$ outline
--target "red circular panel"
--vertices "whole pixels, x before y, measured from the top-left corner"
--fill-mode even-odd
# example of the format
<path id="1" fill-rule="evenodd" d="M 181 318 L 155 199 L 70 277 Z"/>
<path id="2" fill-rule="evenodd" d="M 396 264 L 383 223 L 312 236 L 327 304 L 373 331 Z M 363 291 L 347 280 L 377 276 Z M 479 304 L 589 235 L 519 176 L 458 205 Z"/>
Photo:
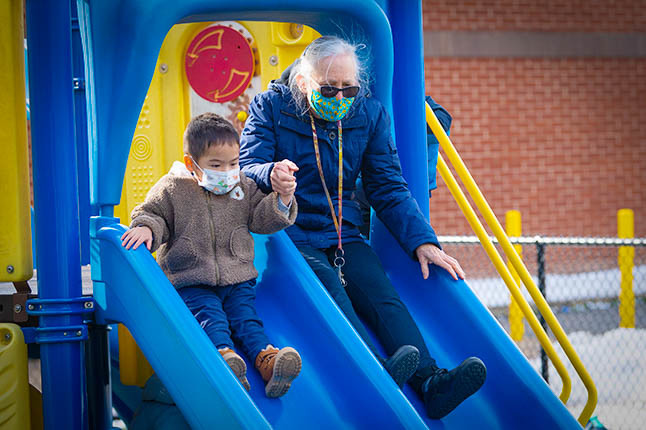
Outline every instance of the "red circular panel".
<path id="1" fill-rule="evenodd" d="M 201 97 L 212 102 L 223 103 L 233 100 L 246 90 L 253 76 L 254 60 L 252 50 L 244 36 L 236 30 L 225 26 L 217 25 L 206 28 L 201 32 L 190 42 L 185 58 L 185 68 L 189 84 Z"/>

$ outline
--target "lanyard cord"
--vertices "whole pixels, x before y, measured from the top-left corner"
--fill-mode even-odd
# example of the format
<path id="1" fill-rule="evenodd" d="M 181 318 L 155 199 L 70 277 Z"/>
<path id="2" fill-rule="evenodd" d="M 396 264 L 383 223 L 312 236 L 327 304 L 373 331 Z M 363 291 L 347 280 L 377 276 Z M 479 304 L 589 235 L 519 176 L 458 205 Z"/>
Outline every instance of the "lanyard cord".
<path id="1" fill-rule="evenodd" d="M 338 237 L 338 249 L 343 253 L 341 232 L 342 226 L 342 203 L 343 181 L 343 165 L 342 134 L 342 128 L 341 121 L 337 121 L 339 142 L 338 147 L 338 158 L 339 162 L 338 166 L 338 220 L 334 208 L 326 183 L 322 167 L 317 135 L 313 116 L 310 113 L 313 141 L 319 175 L 322 183 L 325 194 L 327 198 L 333 220 Z"/>

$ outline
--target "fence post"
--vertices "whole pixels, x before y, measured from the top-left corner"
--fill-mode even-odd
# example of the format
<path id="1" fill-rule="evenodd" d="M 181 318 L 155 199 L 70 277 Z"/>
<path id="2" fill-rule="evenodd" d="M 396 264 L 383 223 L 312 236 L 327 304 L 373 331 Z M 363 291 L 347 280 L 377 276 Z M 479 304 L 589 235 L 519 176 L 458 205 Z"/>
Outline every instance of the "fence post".
<path id="1" fill-rule="evenodd" d="M 618 253 L 618 261 L 621 277 L 619 300 L 620 302 L 619 307 L 620 327 L 625 328 L 635 328 L 635 304 L 633 286 L 634 247 L 628 246 L 620 246 Z M 619 238 L 634 238 L 634 212 L 629 209 L 620 209 L 617 214 L 617 229 Z"/>
<path id="2" fill-rule="evenodd" d="M 523 337 L 524 333 L 523 314 L 518 304 L 510 294 L 509 316 L 510 332 L 511 338 L 518 343 Z M 511 210 L 506 212 L 506 225 L 507 235 L 510 237 L 520 237 L 522 233 L 521 218 L 520 212 L 516 210 Z M 507 262 L 511 274 L 518 288 L 520 288 L 520 277 L 509 260 Z M 522 260 L 522 246 L 519 244 L 515 244 L 514 248 Z"/>
<path id="3" fill-rule="evenodd" d="M 540 242 L 536 242 L 537 254 L 537 265 L 538 287 L 542 295 L 547 299 L 546 295 L 545 268 L 545 244 Z M 544 380 L 549 384 L 548 358 L 545 350 L 541 347 L 540 351 L 541 357 L 541 373 Z M 547 332 L 547 325 L 543 315 L 539 312 L 539 321 L 542 328 Z"/>

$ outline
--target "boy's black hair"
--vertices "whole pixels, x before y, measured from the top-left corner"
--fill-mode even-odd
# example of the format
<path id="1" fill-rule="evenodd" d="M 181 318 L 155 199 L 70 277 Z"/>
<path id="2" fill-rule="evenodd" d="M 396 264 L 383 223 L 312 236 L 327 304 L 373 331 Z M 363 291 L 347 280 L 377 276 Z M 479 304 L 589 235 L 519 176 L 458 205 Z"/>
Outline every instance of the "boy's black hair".
<path id="1" fill-rule="evenodd" d="M 184 132 L 184 153 L 189 154 L 195 161 L 202 156 L 210 145 L 239 145 L 239 135 L 231 123 L 222 117 L 214 113 L 208 112 L 192 118 Z"/>

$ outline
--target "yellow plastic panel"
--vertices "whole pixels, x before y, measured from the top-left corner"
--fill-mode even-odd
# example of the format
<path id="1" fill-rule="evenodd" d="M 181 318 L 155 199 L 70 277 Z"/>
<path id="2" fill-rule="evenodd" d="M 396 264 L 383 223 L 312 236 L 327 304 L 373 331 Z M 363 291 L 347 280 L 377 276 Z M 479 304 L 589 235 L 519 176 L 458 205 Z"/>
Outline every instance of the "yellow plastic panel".
<path id="1" fill-rule="evenodd" d="M 128 329 L 122 324 L 118 325 L 120 376 L 121 382 L 125 385 L 135 385 L 143 387 L 148 378 L 153 374 L 153 370 L 145 357 L 137 345 L 134 339 Z"/>
<path id="2" fill-rule="evenodd" d="M 33 274 L 31 247 L 30 198 L 28 156 L 26 126 L 25 80 L 24 76 L 23 1 L 1 1 L 0 7 L 0 81 L 3 85 L 0 95 L 0 282 L 12 282 L 25 281 L 31 278 Z"/>
<path id="3" fill-rule="evenodd" d="M 268 28 L 270 34 L 256 37 L 259 51 L 262 82 L 262 88 L 266 89 L 270 81 L 279 78 L 282 72 L 298 58 L 306 46 L 313 40 L 321 36 L 320 34 L 310 27 L 299 24 L 289 23 L 277 23 L 258 23 L 264 26 L 265 32 Z M 251 26 L 254 23 L 244 23 Z"/>
<path id="4" fill-rule="evenodd" d="M 168 33 L 161 48 L 156 67 L 140 116 L 134 136 L 125 176 L 121 202 L 115 209 L 115 214 L 126 226 L 130 221 L 129 214 L 135 206 L 143 201 L 149 189 L 170 167 L 174 161 L 182 159 L 182 139 L 184 128 L 192 116 L 207 110 L 218 112 L 222 108 L 217 104 L 206 105 L 204 100 L 197 103 L 192 98 L 198 97 L 189 87 L 184 68 L 184 56 L 192 38 L 211 23 L 176 24 Z M 320 35 L 310 27 L 287 23 L 245 22 L 231 23 L 243 28 L 255 53 L 258 66 L 255 71 L 263 84 L 250 86 L 246 93 L 232 102 L 238 129 L 244 124 L 248 103 L 256 93 L 266 89 L 270 80 L 277 79 L 285 68 L 291 64 L 308 44 Z"/>
<path id="5" fill-rule="evenodd" d="M 193 29 L 204 24 L 181 24 L 173 26 L 167 35 L 162 46 L 151 83 L 143 105 L 134 135 L 123 185 L 121 203 L 115 207 L 115 215 L 126 225 L 130 224 L 130 213 L 135 206 L 143 201 L 149 189 L 170 167 L 173 161 L 182 159 L 182 139 L 183 131 L 190 115 L 186 94 L 186 80 L 183 70 L 183 56 Z"/>
<path id="6" fill-rule="evenodd" d="M 21 430 L 30 429 L 29 390 L 27 355 L 27 347 L 20 327 L 14 324 L 0 323 L 0 427 L 4 430 Z"/>
<path id="7" fill-rule="evenodd" d="M 115 214 L 125 226 L 130 223 L 130 214 L 136 205 L 143 202 L 148 191 L 161 176 L 167 172 L 174 161 L 183 159 L 183 132 L 191 117 L 205 111 L 233 113 L 234 124 L 240 131 L 247 117 L 248 104 L 255 94 L 266 89 L 270 80 L 279 78 L 282 71 L 294 61 L 311 41 L 320 35 L 311 28 L 287 23 L 253 22 L 227 22 L 222 23 L 240 30 L 246 36 L 256 57 L 255 77 L 247 90 L 239 97 L 228 104 L 210 103 L 199 97 L 189 86 L 184 67 L 186 51 L 192 39 L 201 31 L 214 23 L 201 23 L 179 24 L 172 27 L 162 45 L 152 80 L 142 108 L 133 139 L 122 190 L 121 204 L 115 207 Z M 121 380 L 123 384 L 143 386 L 153 371 L 125 326 L 119 325 L 119 355 Z"/>

